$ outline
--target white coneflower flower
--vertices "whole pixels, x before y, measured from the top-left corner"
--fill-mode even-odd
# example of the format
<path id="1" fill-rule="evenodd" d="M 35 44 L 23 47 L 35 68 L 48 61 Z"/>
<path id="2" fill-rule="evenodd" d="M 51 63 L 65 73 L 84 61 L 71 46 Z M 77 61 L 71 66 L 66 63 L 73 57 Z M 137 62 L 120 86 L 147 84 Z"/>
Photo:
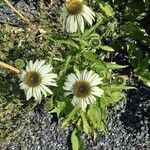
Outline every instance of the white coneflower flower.
<path id="1" fill-rule="evenodd" d="M 83 111 L 85 111 L 88 104 L 91 104 L 95 102 L 96 100 L 96 95 L 97 97 L 101 97 L 101 95 L 105 92 L 100 88 L 97 86 L 102 83 L 102 78 L 100 78 L 98 74 L 91 70 L 92 71 L 83 70 L 85 71 L 78 72 L 80 71 L 76 71 L 76 74 L 71 73 L 71 74 L 68 75 L 65 83 L 63 89 L 67 91 L 65 94 L 67 95 L 65 96 L 72 94 L 73 96 L 72 103 L 75 107 L 76 105 L 80 107 L 81 107 Z"/>
<path id="2" fill-rule="evenodd" d="M 52 66 L 50 64 L 46 65 L 44 60 L 39 61 L 39 60 L 34 61 L 36 62 L 31 61 L 27 64 L 26 69 L 21 72 L 21 76 L 20 77 L 22 82 L 20 84 L 20 88 L 24 90 L 25 91 L 26 99 L 28 100 L 32 97 L 33 97 L 38 101 L 40 102 L 42 98 L 42 95 L 43 93 L 46 98 L 47 94 L 47 93 L 52 94 L 54 93 L 46 86 L 57 86 L 56 82 L 55 82 L 54 78 L 57 78 L 57 74 L 51 73 L 52 69 Z"/>
<path id="3" fill-rule="evenodd" d="M 88 24 L 92 25 L 94 20 L 95 14 L 90 8 L 84 5 L 82 0 L 66 0 L 66 1 L 62 9 L 61 20 L 61 21 L 63 25 L 64 30 L 66 30 L 66 31 L 71 33 L 76 32 L 77 32 L 78 28 L 79 28 L 82 33 L 84 32 L 84 22 L 85 20 Z"/>

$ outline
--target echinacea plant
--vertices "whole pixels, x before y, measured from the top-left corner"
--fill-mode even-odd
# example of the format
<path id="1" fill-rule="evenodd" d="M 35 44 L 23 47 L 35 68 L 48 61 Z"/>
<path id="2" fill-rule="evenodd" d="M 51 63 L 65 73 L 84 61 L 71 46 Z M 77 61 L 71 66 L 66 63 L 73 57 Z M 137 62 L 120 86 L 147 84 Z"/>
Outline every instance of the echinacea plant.
<path id="1" fill-rule="evenodd" d="M 6 45 L 13 46 L 5 41 L 15 40 L 11 43 L 18 43 L 18 38 L 20 42 L 14 49 L 14 54 L 17 49 L 17 58 L 21 48 L 23 51 L 24 55 L 19 54 L 24 62 L 33 55 L 33 59 L 41 57 L 47 60 L 51 59 L 59 62 L 54 62 L 54 69 L 50 62 L 48 65 L 45 60 L 28 61 L 24 71 L 21 67 L 19 70 L 7 64 L 0 62 L 0 66 L 10 69 L 19 75 L 20 83 L 20 89 L 24 90 L 25 94 L 24 100 L 25 99 L 29 101 L 31 98 L 35 99 L 36 104 L 39 104 L 44 98 L 44 107 L 47 103 L 47 101 L 51 101 L 52 107 L 48 105 L 50 113 L 56 113 L 61 122 L 62 128 L 65 128 L 73 124 L 74 129 L 71 136 L 72 146 L 73 150 L 81 149 L 81 137 L 84 132 L 92 135 L 96 138 L 97 131 L 107 132 L 107 125 L 106 125 L 108 113 L 108 107 L 116 104 L 117 102 L 126 97 L 122 90 L 131 89 L 133 88 L 126 86 L 126 81 L 119 73 L 118 69 L 122 69 L 126 66 L 117 65 L 112 58 L 116 48 L 113 44 L 115 40 L 117 32 L 116 29 L 118 24 L 115 18 L 115 13 L 109 4 L 104 2 L 95 1 L 98 5 L 101 12 L 93 12 L 92 9 L 85 5 L 83 0 L 66 0 L 62 8 L 61 15 L 61 21 L 63 29 L 67 32 L 67 36 L 62 37 L 58 31 L 55 32 L 56 36 L 47 28 L 45 28 L 46 32 L 37 32 L 37 34 L 32 35 L 32 29 L 25 29 L 22 36 L 22 30 L 17 35 L 13 35 L 14 39 L 8 34 L 11 38 L 0 43 L 6 43 Z M 146 59 L 135 57 L 130 57 L 141 61 L 135 66 L 135 69 L 138 65 L 139 73 L 141 74 L 141 68 L 146 68 L 146 74 L 142 74 L 142 75 L 149 86 L 150 83 L 148 70 L 149 64 L 149 55 L 146 53 Z M 133 49 L 132 45 L 129 45 L 129 53 L 133 52 L 136 52 L 137 48 Z M 85 29 L 85 24 L 92 26 L 93 27 Z M 50 23 L 46 20 L 39 25 L 42 26 L 45 22 Z M 28 47 L 33 47 L 29 54 Z M 75 33 L 77 32 L 81 33 L 74 35 L 68 33 Z M 132 26 L 130 35 L 134 31 Z M 64 52 L 57 49 L 64 48 Z M 27 20 L 20 16 L 24 21 L 29 22 Z M 42 21 L 48 17 L 42 17 Z M 133 64 L 138 60 L 134 59 Z M 52 95 L 52 97 L 47 97 L 47 95 Z M 110 37 L 115 37 L 112 39 L 110 41 Z M 130 29 L 128 25 L 126 29 Z M 30 32 L 26 35 L 26 31 Z M 149 39 L 147 39 L 147 43 L 149 43 Z M 45 52 L 42 51 L 45 47 Z M 53 68 L 56 73 L 53 73 Z M 135 29 L 134 35 L 137 31 Z M 37 44 L 38 39 L 40 42 Z M 95 20 L 95 26 L 93 24 Z M 27 51 L 28 55 L 25 55 Z M 40 55 L 36 55 L 38 52 Z M 96 19 L 96 14 L 98 14 Z"/>

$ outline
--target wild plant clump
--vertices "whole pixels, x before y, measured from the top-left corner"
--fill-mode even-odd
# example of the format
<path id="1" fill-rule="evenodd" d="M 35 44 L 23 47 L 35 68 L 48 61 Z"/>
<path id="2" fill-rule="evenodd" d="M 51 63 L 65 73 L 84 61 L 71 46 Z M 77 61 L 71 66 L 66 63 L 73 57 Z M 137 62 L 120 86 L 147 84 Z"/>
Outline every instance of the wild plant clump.
<path id="1" fill-rule="evenodd" d="M 150 52 L 149 54 L 150 43 L 149 28 L 143 26 L 144 22 L 148 21 L 149 9 L 149 2 L 144 0 L 140 0 L 140 2 L 130 1 L 122 2 L 113 0 L 112 2 L 105 0 L 100 1 L 66 0 L 59 10 L 50 15 L 47 10 L 49 7 L 53 7 L 53 1 L 38 1 L 36 3 L 39 13 L 35 16 L 31 15 L 26 12 L 22 13 L 13 6 L 12 7 L 11 1 L 3 0 L 1 6 L 10 8 L 17 16 L 20 20 L 18 26 L 13 26 L 7 21 L 1 25 L 0 34 L 0 141 L 7 143 L 16 137 L 19 131 L 29 122 L 26 118 L 34 108 L 42 103 L 50 113 L 56 113 L 61 125 L 63 129 L 70 125 L 74 125 L 74 129 L 71 136 L 72 146 L 73 149 L 79 149 L 83 147 L 81 137 L 83 133 L 93 135 L 95 140 L 97 131 L 107 132 L 107 117 L 109 114 L 107 107 L 116 105 L 115 104 L 126 97 L 124 91 L 134 89 L 129 83 L 129 77 L 124 72 L 124 70 L 131 69 L 134 75 L 144 82 L 148 86 L 150 86 Z M 12 132 L 10 127 L 15 123 L 21 127 Z M 125 62 L 122 58 L 121 54 L 124 54 Z M 125 9 L 119 10 L 123 7 Z M 137 11 L 134 11 L 135 7 Z"/>

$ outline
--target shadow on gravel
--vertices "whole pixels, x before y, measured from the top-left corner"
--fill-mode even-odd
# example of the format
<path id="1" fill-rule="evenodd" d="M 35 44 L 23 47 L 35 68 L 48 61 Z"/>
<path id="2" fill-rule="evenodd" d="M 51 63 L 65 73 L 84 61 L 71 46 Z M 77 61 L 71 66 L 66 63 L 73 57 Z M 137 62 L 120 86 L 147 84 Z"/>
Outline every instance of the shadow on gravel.
<path id="1" fill-rule="evenodd" d="M 126 131 L 130 133 L 130 132 L 134 133 L 141 132 L 141 130 L 144 130 L 146 123 L 148 128 L 149 129 L 145 129 L 148 131 L 149 137 L 150 135 L 150 101 L 150 89 L 142 85 L 143 86 L 138 87 L 138 89 L 134 91 L 135 90 L 129 91 L 128 95 L 127 102 L 125 110 L 126 111 L 122 113 L 121 118 L 120 118 L 125 127 Z"/>

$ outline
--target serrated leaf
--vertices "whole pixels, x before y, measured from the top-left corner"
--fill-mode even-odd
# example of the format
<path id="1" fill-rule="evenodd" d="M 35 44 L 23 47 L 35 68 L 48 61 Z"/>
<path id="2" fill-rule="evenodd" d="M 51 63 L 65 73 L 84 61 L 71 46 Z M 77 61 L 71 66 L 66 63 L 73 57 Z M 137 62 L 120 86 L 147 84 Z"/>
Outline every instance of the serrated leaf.
<path id="1" fill-rule="evenodd" d="M 74 108 L 71 112 L 67 117 L 67 118 L 63 123 L 61 127 L 64 128 L 69 125 L 69 123 L 73 118 L 79 110 L 81 108 L 78 107 L 74 107 Z"/>
<path id="2" fill-rule="evenodd" d="M 100 45 L 99 48 L 105 51 L 112 52 L 115 50 L 111 47 L 104 45 Z"/>

